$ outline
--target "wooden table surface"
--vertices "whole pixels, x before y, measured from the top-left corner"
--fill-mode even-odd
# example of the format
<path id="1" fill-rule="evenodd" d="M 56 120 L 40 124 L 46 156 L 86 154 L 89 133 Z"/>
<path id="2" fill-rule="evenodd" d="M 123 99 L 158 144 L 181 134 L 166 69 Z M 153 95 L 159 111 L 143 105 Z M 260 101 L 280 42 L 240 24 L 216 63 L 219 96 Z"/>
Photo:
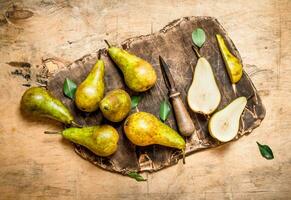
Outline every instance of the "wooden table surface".
<path id="1" fill-rule="evenodd" d="M 233 0 L 211 1 L 185 0 L 135 1 L 115 0 L 109 1 L 79 0 L 49 0 L 35 1 L 31 0 L 21 1 L 0 0 L 0 135 L 0 199 L 71 199 L 124 199 L 128 200 L 135 199 L 192 199 L 291 199 L 291 102 L 288 98 L 291 93 L 291 0 Z M 45 136 L 43 130 L 61 130 L 61 125 L 52 121 L 25 119 L 19 111 L 19 102 L 22 94 L 27 87 L 21 85 L 27 82 L 24 78 L 10 74 L 17 69 L 11 62 L 26 62 L 31 64 L 32 72 L 31 76 L 35 76 L 33 69 L 42 68 L 42 62 L 50 58 L 69 63 L 87 54 L 105 46 L 103 38 L 118 44 L 127 38 L 157 31 L 174 19 L 192 15 L 216 17 L 228 32 L 240 52 L 245 65 L 245 69 L 251 77 L 262 98 L 267 111 L 266 117 L 259 128 L 255 129 L 253 133 L 237 141 L 218 148 L 197 153 L 188 157 L 186 165 L 180 164 L 152 174 L 144 173 L 148 180 L 144 182 L 137 182 L 132 179 L 97 168 L 75 154 L 71 144 L 57 136 Z M 24 20 L 11 20 L 3 15 L 14 5 L 32 12 L 33 16 Z M 265 160 L 259 153 L 256 141 L 269 145 L 273 149 L 275 160 Z M 52 64 L 50 71 L 58 70 Z"/>

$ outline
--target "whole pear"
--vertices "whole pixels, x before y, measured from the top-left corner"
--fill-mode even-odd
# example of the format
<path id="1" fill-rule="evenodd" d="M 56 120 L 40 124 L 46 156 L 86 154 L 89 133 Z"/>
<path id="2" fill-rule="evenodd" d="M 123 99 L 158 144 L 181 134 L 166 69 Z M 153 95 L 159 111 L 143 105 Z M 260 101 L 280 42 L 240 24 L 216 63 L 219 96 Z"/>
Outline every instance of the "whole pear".
<path id="1" fill-rule="evenodd" d="M 99 156 L 104 156 L 102 157 L 108 156 L 112 154 L 117 151 L 119 137 L 118 133 L 115 128 L 109 125 L 102 125 L 98 126 L 93 126 L 78 128 L 73 127 L 66 129 L 60 133 L 62 136 L 70 141 L 83 146 L 87 148 L 95 154 Z M 48 133 L 56 133 L 54 132 L 45 132 Z"/>
<path id="2" fill-rule="evenodd" d="M 123 120 L 128 114 L 131 108 L 131 99 L 128 93 L 125 91 L 121 89 L 115 89 L 106 94 L 106 96 L 101 100 L 100 105 L 100 109 L 103 114 L 104 117 L 109 120 L 113 122 L 119 122 Z"/>
<path id="3" fill-rule="evenodd" d="M 73 117 L 69 110 L 68 109 L 63 103 L 51 95 L 46 89 L 39 87 L 32 87 L 28 89 L 27 89 L 23 95 L 21 101 L 21 110 L 25 113 L 30 114 L 34 116 L 38 116 L 51 118 L 61 122 L 65 124 L 70 124 L 74 123 L 73 121 Z"/>
<path id="4" fill-rule="evenodd" d="M 122 71 L 126 85 L 132 90 L 136 92 L 143 92 L 151 88 L 155 83 L 157 79 L 157 76 L 155 71 L 151 64 L 150 64 L 146 61 L 122 49 L 115 47 L 110 46 L 108 49 L 108 52 L 111 58 L 120 69 Z"/>
<path id="5" fill-rule="evenodd" d="M 183 138 L 174 130 L 162 122 L 152 114 L 144 112 L 138 112 L 131 115 L 125 120 L 124 127 L 124 131 L 128 139 L 133 143 L 139 146 L 145 146 L 155 144 L 157 144 L 182 150 L 185 149 L 185 142 Z"/>
<path id="6" fill-rule="evenodd" d="M 103 60 L 99 59 L 98 59 L 91 71 L 86 78 L 78 87 L 75 94 L 75 102 L 77 107 L 81 110 L 87 112 L 92 112 L 98 109 L 99 105 L 99 103 L 103 97 L 104 95 L 105 82 L 104 81 L 104 64 Z"/>

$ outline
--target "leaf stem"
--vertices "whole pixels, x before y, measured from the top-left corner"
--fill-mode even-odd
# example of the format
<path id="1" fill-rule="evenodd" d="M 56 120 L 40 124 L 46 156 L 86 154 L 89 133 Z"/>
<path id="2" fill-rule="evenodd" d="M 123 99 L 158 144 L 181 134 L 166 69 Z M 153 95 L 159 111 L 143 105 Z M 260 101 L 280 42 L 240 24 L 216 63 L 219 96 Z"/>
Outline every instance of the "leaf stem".
<path id="1" fill-rule="evenodd" d="M 255 96 L 254 92 L 253 94 L 248 97 L 247 96 L 247 101 L 248 101 L 254 97 Z"/>
<path id="2" fill-rule="evenodd" d="M 80 128 L 84 127 L 83 126 L 74 121 L 72 121 L 71 124 L 76 127 Z"/>
<path id="3" fill-rule="evenodd" d="M 198 51 L 194 45 L 192 45 L 192 48 L 198 58 L 201 58 L 201 56 Z"/>
<path id="4" fill-rule="evenodd" d="M 104 41 L 110 49 L 111 45 L 106 39 L 105 39 Z"/>

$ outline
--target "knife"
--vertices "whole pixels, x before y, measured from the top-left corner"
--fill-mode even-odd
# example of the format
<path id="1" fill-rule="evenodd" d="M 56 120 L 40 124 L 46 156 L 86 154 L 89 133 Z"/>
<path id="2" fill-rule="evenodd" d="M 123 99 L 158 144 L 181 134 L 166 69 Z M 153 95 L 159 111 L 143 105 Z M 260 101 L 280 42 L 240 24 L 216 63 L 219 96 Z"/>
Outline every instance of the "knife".
<path id="1" fill-rule="evenodd" d="M 195 128 L 192 120 L 182 101 L 180 96 L 180 92 L 178 92 L 176 88 L 175 83 L 171 74 L 169 67 L 165 62 L 161 56 L 159 56 L 159 58 L 161 69 L 165 83 L 166 86 L 169 91 L 169 98 L 171 99 L 171 103 L 173 108 L 175 117 L 179 131 L 183 136 L 189 136 L 193 134 L 195 130 Z"/>

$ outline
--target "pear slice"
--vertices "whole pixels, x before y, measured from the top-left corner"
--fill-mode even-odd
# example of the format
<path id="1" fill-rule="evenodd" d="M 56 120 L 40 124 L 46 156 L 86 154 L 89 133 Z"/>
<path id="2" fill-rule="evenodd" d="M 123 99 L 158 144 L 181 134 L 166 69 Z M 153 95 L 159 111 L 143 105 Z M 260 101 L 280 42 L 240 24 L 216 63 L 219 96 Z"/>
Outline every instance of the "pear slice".
<path id="1" fill-rule="evenodd" d="M 221 100 L 221 95 L 215 79 L 214 74 L 212 68 L 210 64 L 204 57 L 200 57 L 198 60 L 196 67 L 194 71 L 193 80 L 191 85 L 188 91 L 187 99 L 189 107 L 195 112 L 208 115 L 214 112 L 217 108 Z"/>
<path id="2" fill-rule="evenodd" d="M 212 137 L 213 137 L 222 142 L 227 142 L 231 140 L 237 135 L 239 128 L 240 121 L 240 117 L 247 103 L 247 99 L 244 97 L 238 97 L 229 104 L 223 109 L 217 112 L 210 118 L 208 126 L 209 131 Z"/>
<path id="3" fill-rule="evenodd" d="M 227 47 L 223 38 L 221 35 L 217 34 L 216 36 L 218 43 L 223 59 L 226 66 L 227 71 L 231 81 L 233 84 L 237 83 L 241 78 L 243 74 L 243 67 L 241 63 L 238 58 L 237 58 L 231 53 Z"/>

